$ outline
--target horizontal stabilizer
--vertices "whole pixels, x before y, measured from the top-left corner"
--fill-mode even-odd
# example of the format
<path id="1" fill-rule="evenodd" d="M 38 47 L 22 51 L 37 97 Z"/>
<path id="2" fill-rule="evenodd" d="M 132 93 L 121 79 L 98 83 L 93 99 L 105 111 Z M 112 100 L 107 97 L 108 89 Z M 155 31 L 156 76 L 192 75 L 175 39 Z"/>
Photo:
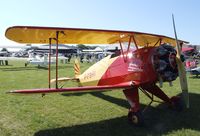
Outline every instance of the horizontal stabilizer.
<path id="1" fill-rule="evenodd" d="M 57 81 L 59 82 L 70 81 L 68 80 L 74 81 L 78 81 L 78 78 L 71 78 L 65 77 L 61 77 L 60 79 L 59 77 Z M 56 79 L 53 79 L 52 78 L 51 83 L 55 83 L 56 81 Z"/>

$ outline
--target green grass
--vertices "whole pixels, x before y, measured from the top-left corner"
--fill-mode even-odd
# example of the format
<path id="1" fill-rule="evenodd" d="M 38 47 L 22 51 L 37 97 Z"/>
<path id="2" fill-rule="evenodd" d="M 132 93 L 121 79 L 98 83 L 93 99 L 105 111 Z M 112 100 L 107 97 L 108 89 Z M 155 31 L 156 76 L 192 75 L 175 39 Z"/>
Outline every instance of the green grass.
<path id="1" fill-rule="evenodd" d="M 0 66 L 0 136 L 27 136 L 31 135 L 40 136 L 53 136 L 57 135 L 59 136 L 63 135 L 68 136 L 103 136 L 101 135 L 110 136 L 120 136 L 124 135 L 128 136 L 139 135 L 170 135 L 168 136 L 179 135 L 183 136 L 192 135 L 200 135 L 200 110 L 199 106 L 200 102 L 200 79 L 188 76 L 190 95 L 190 109 L 182 112 L 178 112 L 171 110 L 163 104 L 153 103 L 144 114 L 144 118 L 146 123 L 144 127 L 135 127 L 128 124 L 127 119 L 127 114 L 129 106 L 122 92 L 123 91 L 113 91 L 86 93 L 73 93 L 53 94 L 49 94 L 44 97 L 40 95 L 31 95 L 27 96 L 23 95 L 16 95 L 6 94 L 6 91 L 17 89 L 38 88 L 45 88 L 48 86 L 47 69 L 38 69 L 37 67 L 33 66 L 24 67 L 24 61 L 9 61 L 10 66 Z M 178 80 L 174 82 L 174 86 L 170 87 L 166 84 L 164 84 L 163 90 L 170 96 L 176 95 L 180 93 L 179 81 Z M 73 64 L 61 64 L 59 71 L 59 76 L 73 76 Z M 144 108 L 150 101 L 147 97 L 140 93 L 141 108 Z M 91 65 L 90 64 L 81 64 L 82 72 Z M 73 82 L 66 85 L 71 86 L 75 85 Z M 52 74 L 55 73 L 55 66 L 52 71 Z"/>

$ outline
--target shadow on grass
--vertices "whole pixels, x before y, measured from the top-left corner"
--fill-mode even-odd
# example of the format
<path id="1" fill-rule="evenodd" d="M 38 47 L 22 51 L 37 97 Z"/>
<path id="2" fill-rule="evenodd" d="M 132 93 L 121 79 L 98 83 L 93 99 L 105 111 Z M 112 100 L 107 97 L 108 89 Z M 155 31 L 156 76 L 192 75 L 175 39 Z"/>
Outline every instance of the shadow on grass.
<path id="1" fill-rule="evenodd" d="M 190 94 L 190 103 L 191 107 L 187 110 L 182 112 L 178 112 L 165 108 L 164 104 L 161 104 L 154 108 L 155 107 L 151 107 L 146 111 L 145 112 L 144 117 L 146 124 L 142 127 L 136 127 L 129 124 L 128 124 L 126 116 L 119 117 L 107 120 L 85 124 L 78 125 L 66 127 L 56 128 L 44 130 L 39 131 L 35 133 L 35 136 L 64 136 L 62 135 L 73 136 L 103 136 L 108 135 L 119 136 L 124 135 L 128 136 L 137 135 L 158 135 L 167 134 L 171 132 L 183 129 L 190 129 L 198 131 L 200 131 L 200 122 L 199 124 L 200 116 L 200 110 L 198 104 L 199 106 L 200 100 L 200 95 L 198 94 Z M 124 107 L 128 107 L 128 104 L 125 104 L 125 100 L 120 99 L 116 98 L 111 98 L 107 96 L 103 95 L 99 93 L 95 93 L 92 95 L 95 95 L 99 97 L 117 104 L 119 104 Z M 144 106 L 143 104 L 142 107 Z"/>
<path id="2" fill-rule="evenodd" d="M 122 107 L 128 108 L 130 107 L 127 101 L 123 99 L 116 98 L 108 95 L 103 94 L 102 92 L 107 92 L 108 90 L 107 91 L 95 92 L 87 92 L 73 93 L 64 93 L 60 95 L 67 96 L 81 96 L 87 93 L 88 94 L 90 94 L 94 96 L 110 102 L 114 104 L 116 104 Z"/>

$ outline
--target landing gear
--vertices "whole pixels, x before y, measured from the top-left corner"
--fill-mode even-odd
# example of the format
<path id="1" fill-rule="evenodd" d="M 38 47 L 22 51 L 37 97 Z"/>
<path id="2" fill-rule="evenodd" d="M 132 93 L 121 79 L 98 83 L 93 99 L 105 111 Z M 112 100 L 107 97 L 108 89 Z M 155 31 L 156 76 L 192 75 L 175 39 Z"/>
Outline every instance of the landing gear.
<path id="1" fill-rule="evenodd" d="M 131 107 L 128 114 L 128 119 L 129 123 L 135 125 L 135 126 L 139 126 L 143 124 L 144 120 L 143 119 L 142 113 L 140 112 L 139 97 L 138 88 L 130 88 L 132 89 L 127 89 L 123 90 L 124 93 Z"/>
<path id="2" fill-rule="evenodd" d="M 140 126 L 144 124 L 144 120 L 141 112 L 139 111 L 135 112 L 131 111 L 129 111 L 128 115 L 128 119 L 129 123 L 135 125 L 136 126 Z"/>

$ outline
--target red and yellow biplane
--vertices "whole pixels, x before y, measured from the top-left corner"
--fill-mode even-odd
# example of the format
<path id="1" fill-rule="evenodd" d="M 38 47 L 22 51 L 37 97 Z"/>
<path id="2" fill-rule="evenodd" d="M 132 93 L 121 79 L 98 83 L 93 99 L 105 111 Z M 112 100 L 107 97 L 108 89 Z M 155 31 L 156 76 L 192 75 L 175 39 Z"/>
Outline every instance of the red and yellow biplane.
<path id="1" fill-rule="evenodd" d="M 186 107 L 189 107 L 189 102 L 187 84 L 184 68 L 180 59 L 180 44 L 186 43 L 185 41 L 179 40 L 169 37 L 161 35 L 130 31 L 105 30 L 93 29 L 68 28 L 50 27 L 15 26 L 14 26 L 7 29 L 5 36 L 11 40 L 20 43 L 28 43 L 39 44 L 48 43 L 50 52 L 52 43 L 57 43 L 56 58 L 56 78 L 52 80 L 50 72 L 51 68 L 51 63 L 49 63 L 49 88 L 34 89 L 18 90 L 10 91 L 10 93 L 17 93 L 30 94 L 39 93 L 43 94 L 57 92 L 67 92 L 74 91 L 72 92 L 91 91 L 100 91 L 110 89 L 116 90 L 122 89 L 130 105 L 128 116 L 128 120 L 132 123 L 137 125 L 143 123 L 140 107 L 138 90 L 140 90 L 151 99 L 151 104 L 154 100 L 153 96 L 156 96 L 171 106 L 180 108 L 183 99 Z M 71 78 L 68 77 L 58 78 L 58 44 L 107 44 L 111 46 L 113 44 L 119 44 L 121 48 L 120 53 L 109 55 L 100 61 L 91 66 L 91 67 L 81 74 L 79 64 L 76 59 L 74 68 L 75 70 L 75 77 Z M 156 83 L 160 83 L 161 86 L 163 82 L 168 82 L 170 83 L 178 77 L 179 76 L 183 93 L 182 97 L 175 96 L 170 98 L 164 93 Z M 61 82 L 65 82 L 70 80 L 77 81 L 80 86 L 78 87 L 60 88 L 59 85 Z M 51 82 L 55 82 L 56 87 L 51 87 Z M 135 50 L 131 49 L 131 46 L 135 46 Z M 177 46 L 178 51 L 175 50 L 174 46 Z M 49 55 L 49 60 L 51 60 L 51 55 Z M 126 50 L 124 48 L 126 44 Z"/>

